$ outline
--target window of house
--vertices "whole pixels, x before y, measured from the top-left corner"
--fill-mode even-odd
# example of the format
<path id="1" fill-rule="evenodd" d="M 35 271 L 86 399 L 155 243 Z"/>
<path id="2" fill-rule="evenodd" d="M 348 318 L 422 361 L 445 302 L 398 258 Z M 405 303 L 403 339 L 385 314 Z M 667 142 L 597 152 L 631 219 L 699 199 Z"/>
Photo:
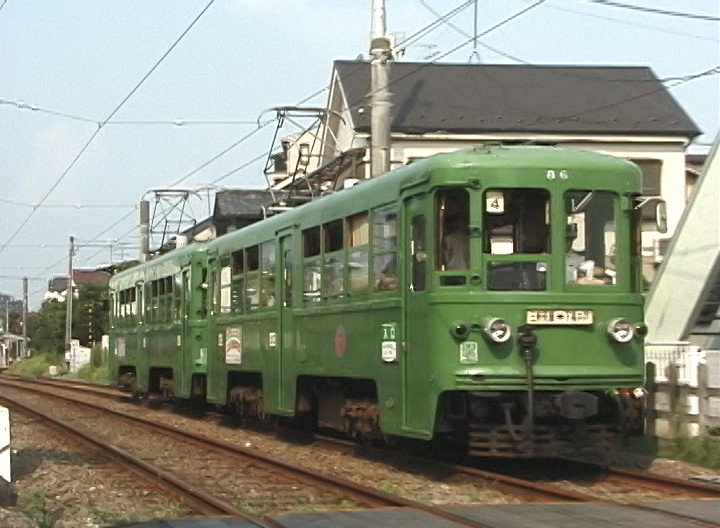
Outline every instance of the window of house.
<path id="1" fill-rule="evenodd" d="M 321 228 L 318 226 L 302 231 L 303 255 L 303 302 L 319 302 L 321 298 L 322 270 L 320 258 L 321 250 Z"/>
<path id="2" fill-rule="evenodd" d="M 310 159 L 310 145 L 307 143 L 301 143 L 299 146 L 299 165 L 304 166 L 309 165 Z"/>
<path id="3" fill-rule="evenodd" d="M 642 196 L 660 196 L 662 191 L 661 184 L 662 161 L 655 159 L 633 159 L 632 162 L 639 166 L 642 172 Z M 655 221 L 655 212 L 653 207 L 644 207 L 641 211 L 643 221 Z"/>
<path id="4" fill-rule="evenodd" d="M 655 159 L 632 159 L 631 161 L 637 165 L 641 170 L 643 175 L 642 180 L 642 194 L 645 196 L 657 196 L 661 195 L 661 183 L 662 161 Z"/>
<path id="5" fill-rule="evenodd" d="M 336 297 L 342 295 L 344 291 L 344 266 L 345 256 L 343 251 L 344 243 L 344 239 L 343 220 L 337 220 L 323 225 L 324 255 L 324 265 L 325 295 L 328 297 Z"/>
<path id="6" fill-rule="evenodd" d="M 254 247 L 247 248 L 245 256 L 247 269 L 246 278 L 246 298 L 247 308 L 251 310 L 256 309 L 260 306 L 260 287 L 259 264 L 259 246 L 252 246 Z"/>
<path id="7" fill-rule="evenodd" d="M 349 287 L 352 292 L 359 293 L 367 290 L 369 283 L 369 228 L 368 213 L 364 212 L 352 216 L 347 219 L 348 229 L 348 243 L 350 250 L 348 256 L 348 265 Z"/>
<path id="8" fill-rule="evenodd" d="M 398 289 L 397 263 L 397 210 L 396 205 L 376 209 L 373 213 L 373 267 L 374 287 L 376 291 L 394 291 Z"/>

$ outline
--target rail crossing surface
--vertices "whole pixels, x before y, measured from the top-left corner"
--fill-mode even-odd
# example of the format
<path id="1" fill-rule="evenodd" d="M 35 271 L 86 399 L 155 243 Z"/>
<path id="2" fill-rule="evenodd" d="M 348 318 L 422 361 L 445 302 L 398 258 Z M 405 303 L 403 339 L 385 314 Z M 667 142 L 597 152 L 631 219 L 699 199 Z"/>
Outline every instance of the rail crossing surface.
<path id="1" fill-rule="evenodd" d="M 644 511 L 612 504 L 593 503 L 513 504 L 463 506 L 449 507 L 444 509 L 479 527 L 496 528 L 678 528 L 697 526 L 720 526 L 720 498 L 676 501 L 649 502 L 642 505 L 657 511 Z M 156 520 L 130 525 L 126 528 L 255 528 L 259 527 L 306 528 L 374 528 L 381 527 L 404 528 L 460 528 L 464 525 L 417 510 L 396 508 L 305 513 L 295 513 L 273 516 L 263 522 L 224 518 L 172 520 L 164 521 Z"/>

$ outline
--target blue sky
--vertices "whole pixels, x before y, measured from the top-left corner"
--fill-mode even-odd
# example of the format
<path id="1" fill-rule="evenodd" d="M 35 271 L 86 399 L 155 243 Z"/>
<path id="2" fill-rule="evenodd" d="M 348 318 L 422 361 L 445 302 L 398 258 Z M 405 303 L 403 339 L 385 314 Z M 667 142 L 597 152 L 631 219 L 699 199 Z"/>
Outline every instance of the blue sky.
<path id="1" fill-rule="evenodd" d="M 351 59 L 368 52 L 370 0 L 216 0 L 196 26 L 116 115 L 115 120 L 256 120 L 264 108 L 293 103 L 328 84 L 333 59 Z M 33 0 L 7 0 L 0 12 L 0 98 L 101 121 L 114 109 L 206 4 L 207 0 Z M 253 129 L 247 125 L 133 125 L 106 125 L 83 156 L 48 198 L 46 204 L 111 204 L 115 209 L 39 208 L 12 243 L 0 253 L 0 290 L 20 296 L 22 275 L 43 277 L 63 272 L 68 235 L 90 240 L 130 211 L 147 189 L 165 186 L 197 167 Z M 697 73 L 720 64 L 719 24 L 623 10 L 579 0 L 547 0 L 544 4 L 485 37 L 483 42 L 528 62 L 542 64 L 564 63 L 650 65 L 659 77 Z M 0 103 L 0 199 L 36 204 L 53 185 L 96 129 L 96 125 Z M 671 91 L 706 134 L 698 141 L 711 143 L 719 127 L 720 75 L 697 79 Z M 268 127 L 185 182 L 191 187 L 213 180 L 269 149 L 273 127 Z M 409 35 L 436 19 L 418 0 L 387 0 L 389 30 Z M 408 49 L 404 60 L 423 60 L 433 51 L 445 52 L 467 39 L 445 24 Z M 534 3 L 528 0 L 479 0 L 479 26 L 481 30 Z M 717 0 L 644 0 L 635 4 L 719 16 Z M 30 213 L 31 208 L 0 202 L 0 247 Z M 264 183 L 259 162 L 223 181 L 223 185 L 258 187 Z M 76 261 L 88 267 L 110 261 L 109 252 L 81 246 Z M 461 29 L 473 32 L 472 6 L 451 20 Z M 132 229 L 132 215 L 100 238 L 116 238 Z M 458 0 L 425 0 L 433 9 L 444 13 L 463 2 Z M 478 51 L 484 63 L 513 63 L 507 58 L 481 47 Z M 473 48 L 470 44 L 442 60 L 466 63 Z M 31 306 L 38 306 L 45 282 L 31 281 Z M 307 104 L 325 105 L 326 92 Z"/>

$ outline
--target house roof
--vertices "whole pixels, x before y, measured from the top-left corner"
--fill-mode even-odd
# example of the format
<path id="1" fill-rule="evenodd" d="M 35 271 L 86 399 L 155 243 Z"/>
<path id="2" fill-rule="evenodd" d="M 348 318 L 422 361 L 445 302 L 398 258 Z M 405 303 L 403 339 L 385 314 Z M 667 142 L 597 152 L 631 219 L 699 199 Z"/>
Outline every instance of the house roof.
<path id="1" fill-rule="evenodd" d="M 250 219 L 255 220 L 263 218 L 263 212 L 262 208 L 271 205 L 273 202 L 272 196 L 269 190 L 257 190 L 239 189 L 237 190 L 228 190 L 220 191 L 216 193 L 213 217 L 215 220 L 222 219 Z"/>
<path id="2" fill-rule="evenodd" d="M 75 269 L 73 272 L 73 282 L 75 286 L 88 285 L 108 285 L 111 275 L 107 271 L 87 269 Z M 67 288 L 67 275 L 63 276 L 55 276 L 48 281 L 48 291 L 55 292 L 64 292 Z"/>
<path id="3" fill-rule="evenodd" d="M 498 133 L 507 132 L 603 134 L 677 135 L 690 138 L 700 135 L 700 131 L 649 67 L 541 65 L 439 64 L 396 62 L 391 65 L 390 84 L 392 107 L 392 131 L 406 133 Z M 359 132 L 370 132 L 370 64 L 362 61 L 335 61 L 335 68 L 351 111 L 354 129 Z"/>

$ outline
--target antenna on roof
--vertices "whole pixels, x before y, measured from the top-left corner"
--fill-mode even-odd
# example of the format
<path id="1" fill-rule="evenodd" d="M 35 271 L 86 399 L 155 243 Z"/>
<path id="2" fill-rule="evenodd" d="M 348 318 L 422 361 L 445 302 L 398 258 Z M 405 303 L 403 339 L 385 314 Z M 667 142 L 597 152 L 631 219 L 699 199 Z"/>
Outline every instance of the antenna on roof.
<path id="1" fill-rule="evenodd" d="M 473 46 L 473 50 L 469 56 L 468 63 L 472 63 L 474 57 L 478 63 L 482 63 L 482 60 L 478 50 L 478 0 L 474 0 L 474 11 Z"/>

